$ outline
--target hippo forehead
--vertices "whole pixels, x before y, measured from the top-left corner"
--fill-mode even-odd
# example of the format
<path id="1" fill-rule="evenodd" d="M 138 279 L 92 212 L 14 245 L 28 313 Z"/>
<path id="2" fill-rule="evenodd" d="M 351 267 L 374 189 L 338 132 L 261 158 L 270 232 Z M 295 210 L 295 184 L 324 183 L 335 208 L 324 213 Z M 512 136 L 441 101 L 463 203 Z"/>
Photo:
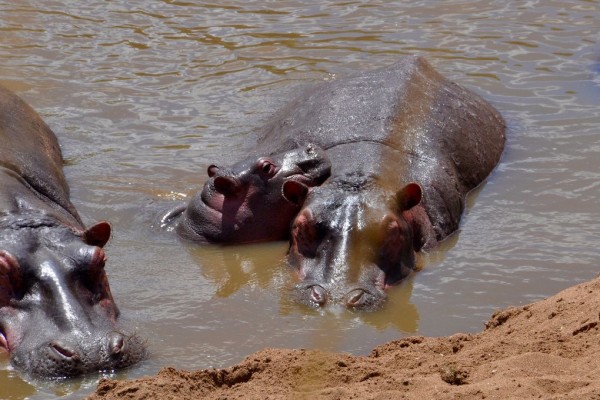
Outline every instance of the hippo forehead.
<path id="1" fill-rule="evenodd" d="M 93 247 L 82 242 L 81 237 L 69 229 L 62 227 L 38 227 L 36 228 L 26 228 L 7 230 L 2 231 L 0 235 L 0 250 L 7 251 L 15 257 L 19 262 L 23 272 L 33 273 L 41 267 L 42 263 L 39 262 L 41 258 L 46 258 L 53 254 L 59 259 L 76 261 L 85 258 Z"/>
<path id="2" fill-rule="evenodd" d="M 339 231 L 347 230 L 351 228 L 360 230 L 365 227 L 368 223 L 373 222 L 383 217 L 389 210 L 388 206 L 390 202 L 388 196 L 383 192 L 379 190 L 364 190 L 364 189 L 353 191 L 344 187 L 329 185 L 326 187 L 318 187 L 314 189 L 305 202 L 305 208 L 310 209 L 315 220 L 319 223 Z"/>

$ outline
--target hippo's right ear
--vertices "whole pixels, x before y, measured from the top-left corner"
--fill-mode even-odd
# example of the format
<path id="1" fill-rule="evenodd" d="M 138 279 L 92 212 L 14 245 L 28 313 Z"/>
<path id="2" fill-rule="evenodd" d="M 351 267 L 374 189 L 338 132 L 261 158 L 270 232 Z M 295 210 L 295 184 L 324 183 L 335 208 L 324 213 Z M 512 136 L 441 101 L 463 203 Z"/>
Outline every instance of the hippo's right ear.
<path id="1" fill-rule="evenodd" d="M 397 192 L 396 196 L 396 200 L 400 210 L 402 211 L 406 211 L 412 208 L 420 203 L 422 199 L 422 187 L 417 183 L 413 182 L 408 184 Z"/>
<path id="2" fill-rule="evenodd" d="M 301 206 L 304 202 L 308 194 L 309 190 L 308 186 L 304 185 L 304 184 L 294 180 L 288 180 L 283 183 L 282 192 L 283 197 L 289 202 L 298 206 Z"/>
<path id="3" fill-rule="evenodd" d="M 99 247 L 104 247 L 110 238 L 111 232 L 111 225 L 106 221 L 101 221 L 90 227 L 86 229 L 83 235 L 83 240 L 86 244 Z"/>

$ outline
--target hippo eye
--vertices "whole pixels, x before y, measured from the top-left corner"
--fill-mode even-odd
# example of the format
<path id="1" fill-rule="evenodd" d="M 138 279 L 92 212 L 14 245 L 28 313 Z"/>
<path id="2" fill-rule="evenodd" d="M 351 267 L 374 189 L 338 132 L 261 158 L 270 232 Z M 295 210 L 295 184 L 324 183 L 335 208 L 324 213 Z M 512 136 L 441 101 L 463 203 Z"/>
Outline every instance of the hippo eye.
<path id="1" fill-rule="evenodd" d="M 276 165 L 270 160 L 268 159 L 260 159 L 258 162 L 258 168 L 260 172 L 270 177 L 274 176 L 276 173 L 277 169 Z"/>

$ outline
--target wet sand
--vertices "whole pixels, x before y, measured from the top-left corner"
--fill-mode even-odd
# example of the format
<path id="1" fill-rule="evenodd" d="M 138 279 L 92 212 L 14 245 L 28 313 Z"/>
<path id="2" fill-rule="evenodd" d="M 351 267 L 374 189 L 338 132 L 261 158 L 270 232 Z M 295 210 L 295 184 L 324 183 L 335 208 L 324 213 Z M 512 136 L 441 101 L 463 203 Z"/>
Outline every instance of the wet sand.
<path id="1" fill-rule="evenodd" d="M 570 288 L 542 301 L 497 312 L 489 319 L 483 332 L 476 334 L 458 334 L 440 338 L 416 336 L 401 339 L 376 347 L 369 356 L 354 356 L 349 354 L 297 349 L 264 349 L 249 356 L 242 362 L 229 368 L 186 371 L 169 367 L 163 369 L 155 376 L 126 381 L 100 380 L 96 392 L 87 399 L 310 399 L 413 399 L 436 398 L 471 399 L 569 399 L 600 398 L 600 336 L 599 325 L 600 297 L 600 276 L 592 280 Z"/>

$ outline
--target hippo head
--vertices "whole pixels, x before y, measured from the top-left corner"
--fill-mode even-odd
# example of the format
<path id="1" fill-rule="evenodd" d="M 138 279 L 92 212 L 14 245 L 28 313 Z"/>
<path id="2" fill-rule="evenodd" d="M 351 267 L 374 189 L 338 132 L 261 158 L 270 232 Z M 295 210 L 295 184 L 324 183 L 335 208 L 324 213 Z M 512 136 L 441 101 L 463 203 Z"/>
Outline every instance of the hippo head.
<path id="1" fill-rule="evenodd" d="M 116 322 L 119 312 L 113 300 L 104 268 L 106 257 L 102 248 L 109 238 L 111 229 L 107 222 L 100 222 L 81 233 L 53 223 L 37 219 L 33 221 L 20 221 L 4 226 L 0 234 L 0 349 L 4 348 L 9 354 L 11 362 L 16 368 L 37 377 L 64 378 L 101 370 L 111 370 L 128 366 L 142 359 L 145 354 L 144 344 L 137 336 L 125 334 L 117 329 Z"/>
<path id="2" fill-rule="evenodd" d="M 288 261 L 296 270 L 301 281 L 295 288 L 300 302 L 316 307 L 323 306 L 327 303 L 341 303 L 351 309 L 371 310 L 379 307 L 386 298 L 385 289 L 408 275 L 415 267 L 415 253 L 413 239 L 413 228 L 407 213 L 420 202 L 422 195 L 421 186 L 411 182 L 392 196 L 381 190 L 329 182 L 324 186 L 314 189 L 293 222 Z"/>
<path id="3" fill-rule="evenodd" d="M 290 223 L 299 210 L 311 187 L 319 185 L 329 177 L 331 165 L 325 151 L 317 146 L 310 144 L 303 147 L 269 157 L 250 158 L 236 164 L 230 168 L 223 168 L 213 165 L 208 167 L 209 180 L 205 184 L 202 190 L 193 197 L 185 211 L 177 229 L 180 235 L 191 240 L 212 243 L 245 243 L 287 239 L 289 232 Z"/>

